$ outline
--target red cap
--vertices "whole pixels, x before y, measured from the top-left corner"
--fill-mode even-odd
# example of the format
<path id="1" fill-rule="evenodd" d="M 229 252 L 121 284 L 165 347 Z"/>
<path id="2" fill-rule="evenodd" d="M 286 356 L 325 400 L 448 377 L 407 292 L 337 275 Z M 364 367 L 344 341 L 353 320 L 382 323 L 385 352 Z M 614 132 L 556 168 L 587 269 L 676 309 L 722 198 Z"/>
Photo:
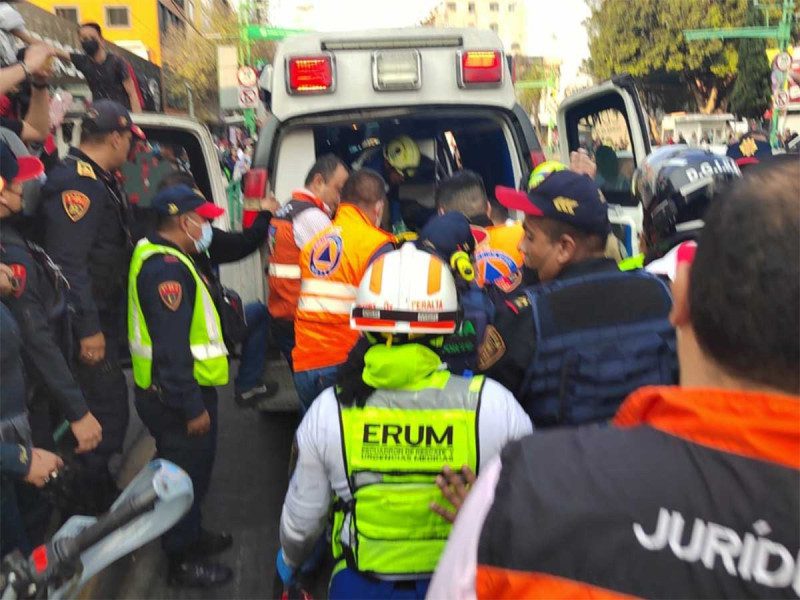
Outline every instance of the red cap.
<path id="1" fill-rule="evenodd" d="M 518 190 L 514 188 L 499 185 L 495 187 L 495 195 L 500 204 L 509 209 L 514 210 L 518 210 L 530 215 L 540 217 L 544 216 L 543 211 L 532 203 L 527 192 Z"/>
<path id="2" fill-rule="evenodd" d="M 211 220 L 215 219 L 225 213 L 224 209 L 211 202 L 205 202 L 205 203 L 192 210 L 197 214 L 206 219 Z"/>
<path id="3" fill-rule="evenodd" d="M 37 157 L 31 156 L 21 156 L 16 158 L 18 166 L 18 172 L 12 181 L 16 183 L 22 183 L 41 176 L 44 172 L 44 167 L 42 162 Z"/>

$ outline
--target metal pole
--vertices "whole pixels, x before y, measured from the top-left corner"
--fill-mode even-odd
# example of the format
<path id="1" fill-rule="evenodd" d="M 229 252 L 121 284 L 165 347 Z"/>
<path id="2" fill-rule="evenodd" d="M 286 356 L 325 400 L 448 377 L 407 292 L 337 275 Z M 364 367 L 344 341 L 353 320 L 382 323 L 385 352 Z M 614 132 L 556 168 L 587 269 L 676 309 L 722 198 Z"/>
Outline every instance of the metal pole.
<path id="1" fill-rule="evenodd" d="M 195 117 L 195 112 L 194 107 L 192 87 L 188 83 L 184 83 L 187 91 L 188 103 L 188 108 L 189 116 L 193 118 Z"/>

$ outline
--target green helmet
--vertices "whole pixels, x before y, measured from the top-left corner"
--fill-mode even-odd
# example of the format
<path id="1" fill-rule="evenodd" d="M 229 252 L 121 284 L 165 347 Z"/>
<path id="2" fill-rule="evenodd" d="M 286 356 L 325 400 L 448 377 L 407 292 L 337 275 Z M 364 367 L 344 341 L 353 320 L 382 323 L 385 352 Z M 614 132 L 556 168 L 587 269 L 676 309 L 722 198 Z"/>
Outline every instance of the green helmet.
<path id="1" fill-rule="evenodd" d="M 553 160 L 549 160 L 540 164 L 534 168 L 530 175 L 527 186 L 528 191 L 536 187 L 544 181 L 548 175 L 554 172 L 567 170 L 567 166 L 558 161 Z"/>

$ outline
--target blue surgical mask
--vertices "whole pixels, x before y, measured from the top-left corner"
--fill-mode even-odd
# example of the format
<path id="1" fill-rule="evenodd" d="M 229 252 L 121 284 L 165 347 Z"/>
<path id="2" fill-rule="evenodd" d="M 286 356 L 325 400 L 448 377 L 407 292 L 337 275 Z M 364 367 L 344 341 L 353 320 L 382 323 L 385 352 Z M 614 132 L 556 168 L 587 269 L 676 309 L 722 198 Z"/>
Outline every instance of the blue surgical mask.
<path id="1" fill-rule="evenodd" d="M 198 253 L 205 253 L 209 248 L 213 238 L 213 230 L 211 225 L 208 221 L 202 223 L 201 228 L 201 235 L 199 239 L 193 241 L 196 249 Z"/>

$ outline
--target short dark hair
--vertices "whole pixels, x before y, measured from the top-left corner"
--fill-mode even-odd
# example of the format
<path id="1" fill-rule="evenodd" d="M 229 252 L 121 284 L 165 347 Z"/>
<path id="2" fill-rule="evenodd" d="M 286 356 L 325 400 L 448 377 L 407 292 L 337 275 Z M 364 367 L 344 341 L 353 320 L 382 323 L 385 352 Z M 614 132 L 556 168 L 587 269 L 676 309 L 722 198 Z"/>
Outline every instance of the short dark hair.
<path id="1" fill-rule="evenodd" d="M 712 203 L 706 215 L 691 273 L 689 294 L 690 318 L 700 346 L 716 363 L 733 376 L 795 394 L 800 391 L 800 208 L 797 195 L 797 184 L 800 179 L 800 163 L 794 158 L 786 161 L 773 161 L 752 167 L 741 181 L 730 187 L 725 196 Z"/>
<path id="2" fill-rule="evenodd" d="M 470 170 L 463 170 L 456 173 L 439 183 L 436 190 L 435 199 L 438 208 L 445 212 L 460 212 L 469 218 L 486 214 L 488 200 L 483 180 L 478 174 Z"/>
<path id="3" fill-rule="evenodd" d="M 98 23 L 94 22 L 85 22 L 79 26 L 78 30 L 85 28 L 91 28 L 97 32 L 98 36 L 103 37 L 102 28 Z"/>
<path id="4" fill-rule="evenodd" d="M 365 206 L 370 206 L 378 202 L 386 199 L 386 184 L 380 174 L 373 170 L 368 168 L 363 168 L 350 175 L 341 192 L 341 198 L 343 202 Z"/>
<path id="5" fill-rule="evenodd" d="M 83 128 L 82 127 L 80 138 L 80 144 L 84 144 L 95 145 L 104 143 L 108 137 L 115 132 L 103 131 L 93 131 Z"/>
<path id="6" fill-rule="evenodd" d="M 607 241 L 607 236 L 601 236 L 597 234 L 585 232 L 567 223 L 558 220 L 547 218 L 536 218 L 536 222 L 549 238 L 552 243 L 558 242 L 562 235 L 568 235 L 574 239 L 577 243 L 585 247 L 587 251 L 594 253 L 604 252 Z"/>
<path id="7" fill-rule="evenodd" d="M 317 174 L 322 175 L 324 181 L 328 181 L 340 166 L 347 170 L 346 166 L 342 160 L 333 154 L 329 153 L 318 157 L 316 161 L 307 174 L 304 185 L 309 186 Z"/>

